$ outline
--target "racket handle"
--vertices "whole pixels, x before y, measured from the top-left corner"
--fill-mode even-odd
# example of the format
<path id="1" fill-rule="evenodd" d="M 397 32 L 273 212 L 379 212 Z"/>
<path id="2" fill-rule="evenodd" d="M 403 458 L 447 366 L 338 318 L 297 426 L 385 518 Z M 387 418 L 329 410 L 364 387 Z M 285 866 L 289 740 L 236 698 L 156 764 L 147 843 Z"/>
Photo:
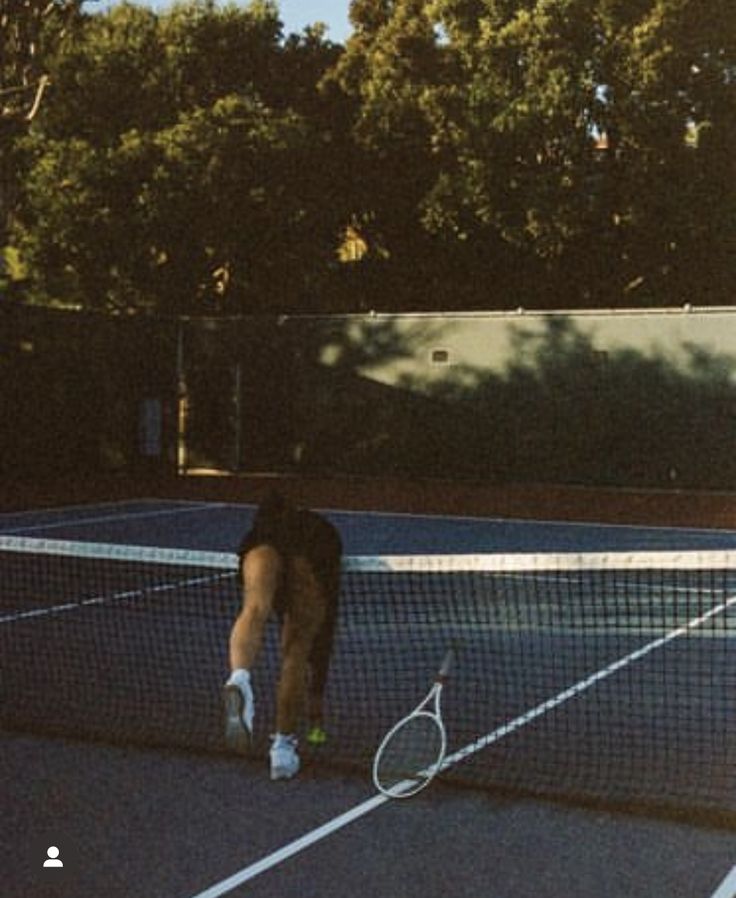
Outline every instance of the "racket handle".
<path id="1" fill-rule="evenodd" d="M 446 653 L 440 668 L 438 675 L 438 681 L 442 681 L 447 677 L 455 655 L 455 647 L 453 646 Z"/>
<path id="2" fill-rule="evenodd" d="M 456 654 L 462 646 L 463 642 L 462 638 L 455 638 L 450 644 L 450 646 L 444 658 L 437 677 L 437 682 L 443 681 L 447 676 Z"/>

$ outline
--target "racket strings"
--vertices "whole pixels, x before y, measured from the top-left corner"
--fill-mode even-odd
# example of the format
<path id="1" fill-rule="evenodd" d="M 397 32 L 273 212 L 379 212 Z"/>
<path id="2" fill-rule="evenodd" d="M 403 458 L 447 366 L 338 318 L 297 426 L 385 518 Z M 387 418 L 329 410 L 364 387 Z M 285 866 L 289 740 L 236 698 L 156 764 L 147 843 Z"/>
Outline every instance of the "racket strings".
<path id="1" fill-rule="evenodd" d="M 382 791 L 392 795 L 411 795 L 424 788 L 437 772 L 445 752 L 445 734 L 442 725 L 435 716 L 426 712 L 418 712 L 399 724 L 387 737 L 377 755 L 374 769 L 376 784 Z"/>

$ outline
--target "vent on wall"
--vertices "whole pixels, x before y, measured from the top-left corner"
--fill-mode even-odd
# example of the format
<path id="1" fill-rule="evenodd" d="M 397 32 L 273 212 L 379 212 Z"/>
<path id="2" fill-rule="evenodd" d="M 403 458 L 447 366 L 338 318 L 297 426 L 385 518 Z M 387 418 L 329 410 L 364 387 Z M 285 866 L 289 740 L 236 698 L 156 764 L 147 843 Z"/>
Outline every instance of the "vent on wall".
<path id="1" fill-rule="evenodd" d="M 431 350 L 430 357 L 430 361 L 433 366 L 445 366 L 451 364 L 451 358 L 449 350 L 445 349 L 438 348 Z"/>

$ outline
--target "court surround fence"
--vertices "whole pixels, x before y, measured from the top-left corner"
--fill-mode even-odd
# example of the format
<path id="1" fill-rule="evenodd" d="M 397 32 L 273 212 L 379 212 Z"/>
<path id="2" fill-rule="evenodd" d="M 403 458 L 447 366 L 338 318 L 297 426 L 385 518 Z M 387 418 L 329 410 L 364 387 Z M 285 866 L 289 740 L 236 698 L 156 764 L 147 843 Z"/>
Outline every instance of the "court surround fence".
<path id="1" fill-rule="evenodd" d="M 526 482 L 676 489 L 733 489 L 736 479 L 736 311 L 678 309 L 658 312 L 546 313 L 292 317 L 224 322 L 182 321 L 179 339 L 187 404 L 184 469 L 208 469 L 480 479 L 497 483 Z"/>
<path id="2" fill-rule="evenodd" d="M 580 313 L 522 312 L 457 315 L 382 315 L 216 319 L 111 318 L 56 310 L 5 307 L 1 312 L 0 389 L 5 419 L 11 422 L 0 448 L 0 472 L 17 476 L 115 471 L 184 474 L 198 471 L 416 477 L 678 489 L 733 489 L 736 479 L 736 309 L 697 309 Z"/>
<path id="3" fill-rule="evenodd" d="M 117 472 L 131 473 L 173 471 L 176 434 L 176 331 L 173 324 L 134 317 L 113 317 L 54 309 L 0 305 L 0 406 L 3 418 L 3 432 L 0 444 L 0 478 L 44 481 L 52 478 L 85 477 Z"/>

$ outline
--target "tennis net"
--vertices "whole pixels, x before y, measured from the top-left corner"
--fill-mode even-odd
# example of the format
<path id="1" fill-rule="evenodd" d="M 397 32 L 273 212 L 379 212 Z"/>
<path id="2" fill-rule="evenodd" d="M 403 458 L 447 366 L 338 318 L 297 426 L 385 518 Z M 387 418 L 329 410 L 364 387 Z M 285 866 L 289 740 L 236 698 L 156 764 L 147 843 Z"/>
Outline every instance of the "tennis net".
<path id="1" fill-rule="evenodd" d="M 718 552 L 600 554 L 358 557 L 345 559 L 338 630 L 327 695 L 329 741 L 319 749 L 303 745 L 304 760 L 352 767 L 369 775 L 372 756 L 385 731 L 423 698 L 448 644 L 457 640 L 462 645 L 443 699 L 449 750 L 442 778 L 510 792 L 663 811 L 698 812 L 732 822 L 736 812 L 736 555 Z M 226 676 L 228 635 L 240 601 L 235 555 L 0 536 L 0 725 L 4 730 L 223 753 L 220 690 Z M 255 674 L 257 750 L 263 757 L 274 719 L 274 686 L 278 669 L 278 641 L 274 623 Z"/>

